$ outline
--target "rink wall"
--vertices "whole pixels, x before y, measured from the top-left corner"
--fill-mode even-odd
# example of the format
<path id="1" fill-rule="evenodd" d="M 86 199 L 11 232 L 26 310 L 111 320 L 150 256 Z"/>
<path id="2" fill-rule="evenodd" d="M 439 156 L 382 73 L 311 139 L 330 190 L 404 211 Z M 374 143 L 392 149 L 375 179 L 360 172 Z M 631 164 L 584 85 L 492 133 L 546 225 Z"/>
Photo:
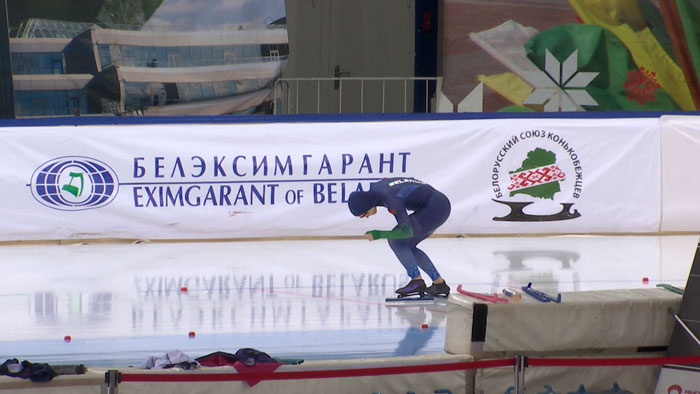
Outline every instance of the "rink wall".
<path id="1" fill-rule="evenodd" d="M 355 236 L 370 227 L 389 228 L 395 224 L 390 215 L 377 215 L 368 222 L 351 217 L 345 203 L 351 190 L 367 189 L 370 183 L 385 177 L 417 177 L 444 191 L 452 201 L 452 216 L 438 231 L 443 234 L 554 234 L 700 232 L 700 206 L 695 202 L 700 183 L 695 173 L 700 166 L 700 115 L 652 115 L 645 117 L 611 118 L 533 117 L 469 119 L 449 118 L 284 118 L 265 123 L 247 120 L 229 124 L 203 119 L 132 120 L 116 124 L 94 120 L 71 125 L 65 121 L 3 122 L 0 131 L 0 154 L 6 164 L 0 168 L 0 182 L 6 214 L 0 222 L 0 238 L 5 241 L 108 238 L 145 239 L 222 239 L 272 237 Z"/>

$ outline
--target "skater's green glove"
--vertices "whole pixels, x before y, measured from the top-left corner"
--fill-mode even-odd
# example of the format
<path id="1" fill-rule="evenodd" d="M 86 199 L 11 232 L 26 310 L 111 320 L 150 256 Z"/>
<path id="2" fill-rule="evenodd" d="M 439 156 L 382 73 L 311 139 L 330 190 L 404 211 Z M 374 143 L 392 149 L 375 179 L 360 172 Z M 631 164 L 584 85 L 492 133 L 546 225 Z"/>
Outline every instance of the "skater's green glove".
<path id="1" fill-rule="evenodd" d="M 400 239 L 409 238 L 413 235 L 412 233 L 412 229 L 402 229 L 399 228 L 389 231 L 373 230 L 367 231 L 366 234 L 370 234 L 375 240 L 384 238 L 387 239 Z"/>

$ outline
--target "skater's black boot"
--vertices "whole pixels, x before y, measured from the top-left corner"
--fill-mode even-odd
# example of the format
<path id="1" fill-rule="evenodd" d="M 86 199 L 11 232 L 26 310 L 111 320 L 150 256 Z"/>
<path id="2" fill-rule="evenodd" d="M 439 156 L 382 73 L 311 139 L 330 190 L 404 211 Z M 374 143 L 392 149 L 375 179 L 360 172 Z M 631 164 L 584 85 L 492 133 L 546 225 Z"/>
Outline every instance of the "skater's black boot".
<path id="1" fill-rule="evenodd" d="M 396 292 L 400 298 L 405 297 L 416 295 L 423 297 L 427 289 L 425 283 L 423 279 L 412 279 L 407 285 L 403 287 L 396 290 Z"/>
<path id="2" fill-rule="evenodd" d="M 441 283 L 434 283 L 429 287 L 426 290 L 427 293 L 432 296 L 442 296 L 446 297 L 448 296 L 450 292 L 450 287 L 445 283 L 447 282 L 443 282 Z"/>

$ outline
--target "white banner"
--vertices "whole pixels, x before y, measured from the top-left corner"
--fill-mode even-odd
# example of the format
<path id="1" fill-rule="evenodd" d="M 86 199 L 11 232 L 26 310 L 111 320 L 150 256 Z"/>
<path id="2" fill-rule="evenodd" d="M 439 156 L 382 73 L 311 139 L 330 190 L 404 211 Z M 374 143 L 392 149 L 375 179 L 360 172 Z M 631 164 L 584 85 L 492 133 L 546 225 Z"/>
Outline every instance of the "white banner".
<path id="1" fill-rule="evenodd" d="M 661 231 L 697 231 L 700 227 L 700 205 L 697 198 L 700 194 L 700 179 L 694 171 L 700 167 L 700 116 L 662 116 L 660 120 L 662 157 L 663 157 L 662 180 L 663 199 Z"/>
<path id="2" fill-rule="evenodd" d="M 0 235 L 4 240 L 119 237 L 157 239 L 359 235 L 370 229 L 389 229 L 396 224 L 390 214 L 377 215 L 366 221 L 352 217 L 345 203 L 350 192 L 385 177 L 417 177 L 443 191 L 452 201 L 452 215 L 437 233 L 535 233 L 654 232 L 659 230 L 660 202 L 660 168 L 658 119 L 639 119 L 515 119 L 393 122 L 200 125 L 153 125 L 8 128 L 0 130 L 0 152 L 6 163 L 0 171 L 0 185 L 3 191 L 4 213 L 0 219 Z"/>

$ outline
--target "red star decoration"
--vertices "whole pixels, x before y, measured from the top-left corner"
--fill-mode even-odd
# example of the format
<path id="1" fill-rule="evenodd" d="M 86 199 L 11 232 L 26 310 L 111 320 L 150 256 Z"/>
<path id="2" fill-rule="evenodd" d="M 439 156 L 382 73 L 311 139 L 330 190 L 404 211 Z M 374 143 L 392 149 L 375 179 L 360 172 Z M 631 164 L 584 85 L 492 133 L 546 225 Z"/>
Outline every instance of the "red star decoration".
<path id="1" fill-rule="evenodd" d="M 623 85 L 628 99 L 636 102 L 641 105 L 645 104 L 647 102 L 655 100 L 657 90 L 661 87 L 657 82 L 655 72 L 651 72 L 643 67 L 641 67 L 637 70 L 629 71 L 627 80 Z"/>

